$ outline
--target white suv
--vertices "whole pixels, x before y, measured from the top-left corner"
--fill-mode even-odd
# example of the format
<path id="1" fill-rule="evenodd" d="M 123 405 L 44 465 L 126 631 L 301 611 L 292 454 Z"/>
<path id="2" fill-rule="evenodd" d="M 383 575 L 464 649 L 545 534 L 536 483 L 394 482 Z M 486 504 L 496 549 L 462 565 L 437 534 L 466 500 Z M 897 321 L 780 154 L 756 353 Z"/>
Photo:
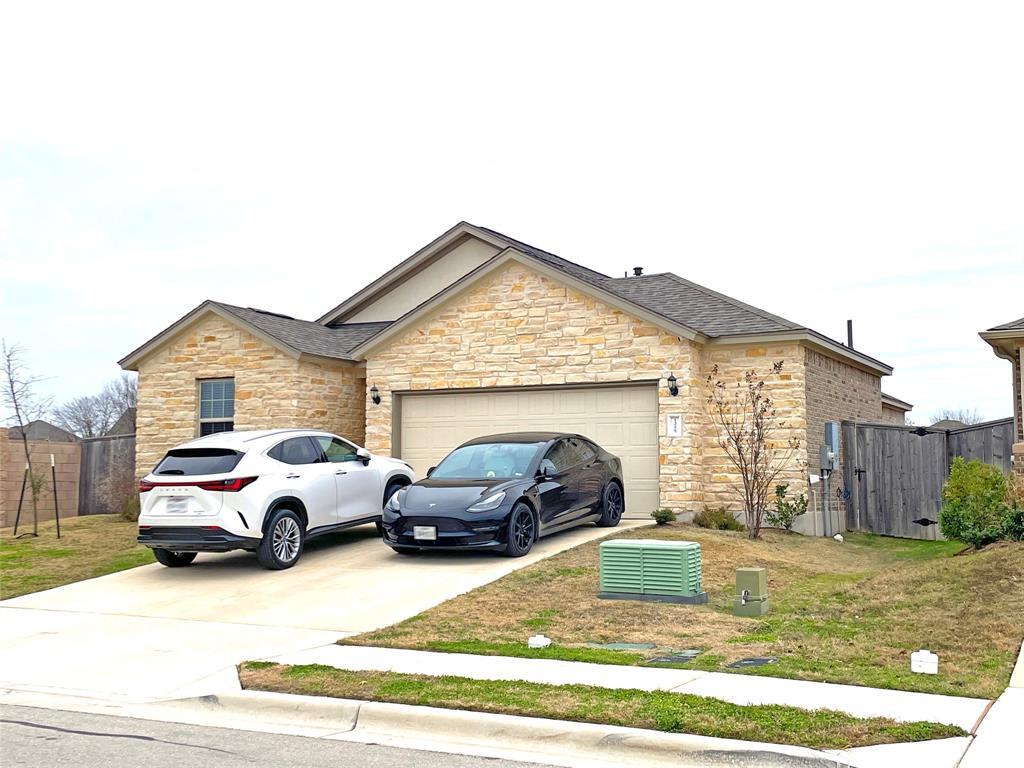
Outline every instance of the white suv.
<path id="1" fill-rule="evenodd" d="M 299 561 L 306 538 L 380 520 L 383 505 L 395 491 L 417 479 L 409 465 L 396 459 L 377 456 L 333 434 L 311 430 L 229 431 L 204 437 L 172 449 L 140 483 L 139 542 L 153 549 L 156 560 L 168 567 L 188 566 L 199 552 L 224 552 L 237 549 L 255 551 L 261 564 L 270 569 L 286 569 Z"/>

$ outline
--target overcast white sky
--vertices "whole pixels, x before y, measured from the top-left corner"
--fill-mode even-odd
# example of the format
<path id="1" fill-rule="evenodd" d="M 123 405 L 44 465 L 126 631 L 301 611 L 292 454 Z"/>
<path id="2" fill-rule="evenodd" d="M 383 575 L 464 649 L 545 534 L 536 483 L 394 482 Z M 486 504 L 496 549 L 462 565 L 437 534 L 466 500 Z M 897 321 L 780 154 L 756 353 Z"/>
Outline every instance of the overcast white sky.
<path id="1" fill-rule="evenodd" d="M 780 2 L 458 3 L 0 2 L 0 335 L 28 349 L 28 361 L 57 399 L 90 393 L 119 372 L 115 361 L 208 297 L 313 319 L 461 219 L 491 227 L 612 275 L 641 264 L 650 272 L 671 271 L 842 339 L 847 318 L 854 318 L 856 346 L 897 368 L 883 389 L 914 404 L 918 424 L 940 407 L 976 408 L 988 419 L 1011 414 L 1010 364 L 997 359 L 976 332 L 1024 315 L 1024 2 Z"/>

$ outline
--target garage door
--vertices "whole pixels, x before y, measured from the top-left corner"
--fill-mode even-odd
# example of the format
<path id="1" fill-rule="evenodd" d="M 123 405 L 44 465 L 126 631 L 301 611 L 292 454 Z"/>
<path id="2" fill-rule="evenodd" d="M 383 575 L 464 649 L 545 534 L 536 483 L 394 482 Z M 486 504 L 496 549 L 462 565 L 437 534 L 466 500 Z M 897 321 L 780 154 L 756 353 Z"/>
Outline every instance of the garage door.
<path id="1" fill-rule="evenodd" d="M 646 517 L 659 506 L 658 479 L 659 466 L 657 387 L 652 385 L 591 388 L 561 388 L 458 393 L 444 392 L 400 396 L 400 454 L 421 476 L 456 446 L 475 437 L 503 432 L 535 430 L 575 432 L 588 437 L 623 461 L 628 517 Z"/>

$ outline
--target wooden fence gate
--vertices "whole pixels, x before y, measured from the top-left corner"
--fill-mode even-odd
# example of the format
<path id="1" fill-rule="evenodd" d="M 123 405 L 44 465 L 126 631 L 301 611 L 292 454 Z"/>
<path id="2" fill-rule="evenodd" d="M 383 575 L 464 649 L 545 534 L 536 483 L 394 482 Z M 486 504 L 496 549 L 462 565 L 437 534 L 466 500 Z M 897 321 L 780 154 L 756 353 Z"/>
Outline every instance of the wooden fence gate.
<path id="1" fill-rule="evenodd" d="M 843 469 L 848 529 L 908 538 L 941 539 L 938 523 L 942 489 L 954 457 L 959 456 L 995 465 L 1005 473 L 1010 472 L 1014 429 L 1013 419 L 1009 418 L 950 431 L 892 425 L 843 422 Z"/>

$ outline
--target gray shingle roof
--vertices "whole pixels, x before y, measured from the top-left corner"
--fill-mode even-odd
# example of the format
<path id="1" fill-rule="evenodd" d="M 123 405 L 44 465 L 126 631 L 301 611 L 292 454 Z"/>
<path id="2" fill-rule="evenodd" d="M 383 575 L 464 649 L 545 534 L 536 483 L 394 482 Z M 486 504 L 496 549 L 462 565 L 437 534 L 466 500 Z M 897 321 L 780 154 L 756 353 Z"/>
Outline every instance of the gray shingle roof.
<path id="1" fill-rule="evenodd" d="M 802 330 L 802 326 L 694 283 L 671 273 L 663 273 L 634 277 L 607 279 L 604 286 L 633 302 L 711 337 L 727 335 Z"/>
<path id="2" fill-rule="evenodd" d="M 701 286 L 671 273 L 665 273 L 636 277 L 613 278 L 488 228 L 472 225 L 553 267 L 584 281 L 608 291 L 676 322 L 712 337 L 724 335 L 799 330 L 804 327 L 762 310 Z"/>
<path id="3" fill-rule="evenodd" d="M 299 352 L 325 357 L 349 359 L 349 352 L 391 323 L 385 322 L 343 324 L 331 328 L 312 321 L 301 320 L 259 309 L 239 307 L 219 302 L 210 302 Z"/>
<path id="4" fill-rule="evenodd" d="M 999 325 L 989 329 L 990 331 L 1011 330 L 1024 330 L 1024 317 L 1001 325 Z"/>

